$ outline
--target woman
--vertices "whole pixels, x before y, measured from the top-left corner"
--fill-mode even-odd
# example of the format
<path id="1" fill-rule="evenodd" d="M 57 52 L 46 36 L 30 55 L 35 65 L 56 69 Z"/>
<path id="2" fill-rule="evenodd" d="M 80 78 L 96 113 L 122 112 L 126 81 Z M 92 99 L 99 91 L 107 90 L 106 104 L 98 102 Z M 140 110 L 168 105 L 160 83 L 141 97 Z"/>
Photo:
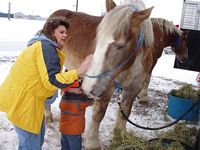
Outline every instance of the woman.
<path id="1" fill-rule="evenodd" d="M 54 17 L 47 20 L 42 30 L 32 39 L 28 42 L 28 46 L 19 56 L 15 63 L 12 67 L 9 74 L 5 80 L 0 87 L 0 111 L 6 112 L 8 118 L 13 124 L 18 135 L 19 141 L 19 149 L 26 150 L 40 150 L 44 140 L 44 120 L 45 100 L 49 97 L 51 97 L 58 88 L 65 88 L 71 84 L 76 80 L 84 75 L 89 66 L 92 59 L 92 55 L 89 55 L 80 66 L 76 71 L 76 69 L 66 72 L 62 72 L 62 68 L 64 61 L 64 52 L 61 50 L 64 45 L 65 41 L 67 37 L 67 28 L 69 28 L 69 24 L 64 17 Z"/>

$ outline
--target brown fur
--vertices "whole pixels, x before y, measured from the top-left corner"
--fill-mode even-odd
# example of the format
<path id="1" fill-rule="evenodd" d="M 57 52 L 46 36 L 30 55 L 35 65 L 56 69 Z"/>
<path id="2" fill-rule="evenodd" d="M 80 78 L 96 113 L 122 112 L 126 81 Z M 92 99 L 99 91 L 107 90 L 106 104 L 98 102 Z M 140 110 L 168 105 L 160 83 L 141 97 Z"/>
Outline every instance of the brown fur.
<path id="1" fill-rule="evenodd" d="M 65 47 L 63 48 L 66 53 L 66 62 L 65 64 L 68 69 L 72 69 L 77 68 L 86 56 L 94 50 L 94 41 L 96 34 L 96 30 L 97 26 L 101 20 L 103 18 L 101 17 L 94 16 L 79 12 L 75 12 L 68 10 L 63 9 L 55 12 L 50 16 L 63 16 L 68 20 L 70 24 L 70 28 L 68 30 L 68 36 Z"/>

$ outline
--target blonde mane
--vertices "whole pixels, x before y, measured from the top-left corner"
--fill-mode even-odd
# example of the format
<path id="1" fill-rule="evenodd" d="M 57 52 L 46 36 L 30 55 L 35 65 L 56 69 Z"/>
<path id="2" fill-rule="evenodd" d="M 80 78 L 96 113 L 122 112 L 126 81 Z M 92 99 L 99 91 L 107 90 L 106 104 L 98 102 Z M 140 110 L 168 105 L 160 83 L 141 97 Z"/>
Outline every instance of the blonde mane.
<path id="1" fill-rule="evenodd" d="M 101 36 L 102 41 L 104 38 L 105 40 L 108 35 L 112 35 L 115 33 L 120 33 L 121 31 L 126 29 L 129 28 L 130 24 L 130 18 L 133 12 L 135 11 L 139 11 L 145 9 L 144 3 L 140 4 L 141 3 L 134 3 L 132 4 L 128 4 L 116 6 L 115 8 L 108 12 L 99 25 L 97 31 L 97 39 L 98 41 L 101 34 Z M 145 46 L 148 47 L 152 45 L 154 41 L 153 31 L 152 24 L 150 19 L 148 19 L 144 21 L 142 25 L 141 30 L 143 34 Z"/>
<path id="2" fill-rule="evenodd" d="M 160 30 L 164 32 L 164 30 L 167 31 L 168 34 L 171 34 L 175 32 L 176 33 L 181 36 L 182 32 L 182 31 L 177 28 L 174 28 L 174 26 L 173 22 L 167 20 L 162 18 L 155 18 L 157 19 L 154 18 L 150 19 L 154 22 L 152 23 L 156 23 L 160 29 Z"/>

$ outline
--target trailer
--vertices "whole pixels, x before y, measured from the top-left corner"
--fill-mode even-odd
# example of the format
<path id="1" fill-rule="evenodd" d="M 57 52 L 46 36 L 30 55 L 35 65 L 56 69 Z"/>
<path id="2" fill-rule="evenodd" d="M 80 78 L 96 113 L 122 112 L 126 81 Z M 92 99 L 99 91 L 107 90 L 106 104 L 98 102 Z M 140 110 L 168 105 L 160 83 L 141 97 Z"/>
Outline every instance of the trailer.
<path id="1" fill-rule="evenodd" d="M 187 35 L 188 43 L 187 42 L 188 49 L 188 59 L 185 63 L 181 63 L 176 57 L 174 65 L 175 68 L 183 69 L 200 72 L 200 1 L 184 0 L 183 3 L 181 19 L 180 25 L 180 29 L 183 30 L 187 30 L 188 32 L 188 37 Z"/>

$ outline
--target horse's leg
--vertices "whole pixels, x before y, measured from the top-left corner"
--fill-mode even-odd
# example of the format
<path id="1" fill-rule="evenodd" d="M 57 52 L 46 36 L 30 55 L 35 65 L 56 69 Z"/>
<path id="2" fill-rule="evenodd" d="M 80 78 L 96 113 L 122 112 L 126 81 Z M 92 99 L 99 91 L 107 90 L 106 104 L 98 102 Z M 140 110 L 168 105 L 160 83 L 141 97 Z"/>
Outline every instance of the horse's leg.
<path id="1" fill-rule="evenodd" d="M 101 149 L 101 147 L 99 139 L 99 127 L 101 122 L 104 117 L 106 110 L 108 106 L 109 101 L 113 93 L 113 90 L 115 89 L 111 89 L 107 91 L 100 100 L 96 101 L 95 102 L 93 106 L 93 112 L 91 121 L 88 128 L 87 129 L 85 139 L 85 148 L 83 148 L 87 150 L 92 149 Z"/>
<path id="2" fill-rule="evenodd" d="M 150 99 L 148 95 L 148 88 L 150 81 L 151 75 L 150 73 L 144 83 L 144 86 L 143 86 L 141 91 L 140 92 L 137 97 L 140 103 L 147 103 L 151 100 Z"/>
<path id="3" fill-rule="evenodd" d="M 134 99 L 132 92 L 133 91 L 123 91 L 122 98 L 122 103 L 121 101 L 120 106 L 126 116 L 129 117 L 131 110 Z M 126 129 L 126 125 L 127 121 L 123 116 L 120 109 L 118 109 L 118 111 L 116 123 L 115 128 L 119 128 L 124 130 Z M 138 94 L 135 94 L 135 98 L 136 96 Z"/>
<path id="4" fill-rule="evenodd" d="M 127 121 L 122 114 L 121 110 L 122 110 L 125 115 L 125 116 L 129 117 L 130 113 L 131 113 L 131 109 L 134 101 L 139 92 L 141 91 L 144 81 L 145 75 L 144 78 L 140 78 L 138 77 L 134 78 L 134 79 L 132 82 L 131 80 L 128 82 L 132 84 L 130 84 L 125 88 L 123 88 L 122 95 L 122 100 L 120 104 L 121 109 L 119 109 L 118 111 L 116 123 L 115 128 L 119 128 L 125 130 Z M 136 78 L 138 80 L 135 80 Z"/>
<path id="5" fill-rule="evenodd" d="M 53 122 L 53 116 L 51 110 L 51 105 L 50 105 L 46 108 L 45 113 L 45 123 L 48 123 L 46 124 Z"/>
<path id="6" fill-rule="evenodd" d="M 148 92 L 148 89 L 152 73 L 152 71 L 155 66 L 157 62 L 157 59 L 155 59 L 152 64 L 149 74 L 148 74 L 144 83 L 144 86 L 143 86 L 141 91 L 140 92 L 137 97 L 138 98 L 140 103 L 147 103 L 151 100 L 150 99 L 147 92 Z"/>

